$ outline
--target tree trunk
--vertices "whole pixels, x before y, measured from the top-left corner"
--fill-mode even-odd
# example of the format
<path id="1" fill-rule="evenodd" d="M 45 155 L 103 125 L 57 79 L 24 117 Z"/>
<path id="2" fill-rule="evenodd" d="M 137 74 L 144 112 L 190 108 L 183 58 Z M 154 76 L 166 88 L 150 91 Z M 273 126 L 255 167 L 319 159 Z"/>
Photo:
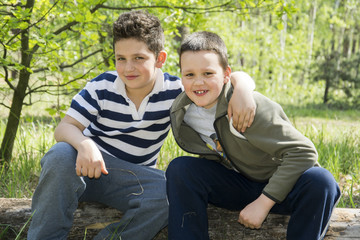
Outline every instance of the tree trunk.
<path id="1" fill-rule="evenodd" d="M 330 79 L 326 79 L 325 86 L 323 101 L 323 102 L 325 105 L 328 101 L 328 96 L 330 85 L 330 81 L 331 81 Z"/>
<path id="2" fill-rule="evenodd" d="M 281 31 L 280 36 L 280 50 L 281 50 L 280 54 L 280 58 L 281 66 L 279 75 L 278 80 L 278 81 L 281 85 L 284 79 L 284 68 L 285 56 L 286 44 L 287 26 L 288 22 L 287 24 L 288 17 L 286 13 L 282 16 L 282 20 L 284 27 Z M 284 1 L 284 5 L 287 5 L 286 0 Z"/>
<path id="3" fill-rule="evenodd" d="M 28 28 L 21 33 L 21 64 L 23 67 L 20 72 L 19 81 L 14 92 L 11 106 L 4 135 L 1 146 L 1 157 L 4 161 L 0 161 L 0 166 L 5 163 L 9 163 L 11 161 L 13 148 L 15 140 L 16 135 L 19 125 L 24 99 L 26 95 L 26 91 L 29 81 L 30 77 L 30 73 L 29 71 L 31 62 L 32 54 L 29 48 L 29 36 L 30 32 Z M 28 0 L 26 4 L 25 8 L 31 11 L 34 5 L 34 0 Z M 30 24 L 29 20 L 25 21 Z"/>
<path id="4" fill-rule="evenodd" d="M 314 41 L 315 27 L 317 12 L 317 0 L 314 0 L 312 4 L 312 7 L 310 12 L 311 20 L 309 28 L 309 40 L 308 38 L 309 44 L 309 50 L 307 67 L 306 74 L 308 75 L 310 71 L 310 69 L 312 58 Z M 301 81 L 303 81 L 302 79 Z"/>

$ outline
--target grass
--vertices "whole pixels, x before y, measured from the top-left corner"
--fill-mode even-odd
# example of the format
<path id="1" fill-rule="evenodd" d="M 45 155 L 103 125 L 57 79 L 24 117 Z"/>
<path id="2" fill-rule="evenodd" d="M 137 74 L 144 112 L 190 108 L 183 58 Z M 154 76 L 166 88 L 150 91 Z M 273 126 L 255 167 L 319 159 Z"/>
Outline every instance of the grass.
<path id="1" fill-rule="evenodd" d="M 319 161 L 321 165 L 332 173 L 341 186 L 344 195 L 338 207 L 360 207 L 359 191 L 360 179 L 360 151 L 359 147 L 360 135 L 360 111 L 341 112 L 331 111 L 327 109 L 317 110 L 317 117 L 310 117 L 303 113 L 304 117 L 298 115 L 300 111 L 287 107 L 285 110 L 289 112 L 289 117 L 297 129 L 313 141 L 319 153 Z M 55 142 L 53 138 L 53 132 L 58 120 L 49 118 L 25 118 L 22 122 L 16 140 L 14 154 L 14 158 L 9 167 L 5 172 L 5 168 L 0 169 L 0 177 L 2 182 L 0 188 L 0 197 L 18 198 L 31 197 L 36 186 L 40 172 L 40 159 Z M 169 162 L 174 158 L 181 155 L 188 155 L 179 148 L 173 138 L 172 134 L 169 134 L 161 150 L 158 164 L 158 168 L 165 170 Z M 0 133 L 3 133 L 5 126 L 5 120 L 0 120 Z"/>
<path id="2" fill-rule="evenodd" d="M 58 124 L 54 120 L 48 123 L 46 121 L 29 119 L 22 121 L 17 136 L 14 148 L 13 160 L 7 170 L 4 165 L 0 170 L 0 176 L 2 180 L 0 187 L 0 197 L 18 198 L 31 197 L 37 182 L 37 180 L 41 170 L 40 163 L 40 159 L 55 142 L 53 136 L 54 127 Z M 0 132 L 3 134 L 5 127 L 5 120 L 0 120 Z"/>

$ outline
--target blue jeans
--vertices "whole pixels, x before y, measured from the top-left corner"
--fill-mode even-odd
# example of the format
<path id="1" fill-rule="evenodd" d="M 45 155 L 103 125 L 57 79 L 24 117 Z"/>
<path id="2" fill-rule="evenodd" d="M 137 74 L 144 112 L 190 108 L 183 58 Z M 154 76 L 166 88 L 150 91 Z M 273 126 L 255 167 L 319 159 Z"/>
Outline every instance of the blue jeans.
<path id="1" fill-rule="evenodd" d="M 111 224 L 102 230 L 95 239 L 141 239 L 147 240 L 151 239 L 163 228 L 167 225 L 168 215 L 168 204 L 166 196 L 166 185 L 164 171 L 134 164 L 115 158 L 103 152 L 103 156 L 109 175 L 103 175 L 98 179 L 91 179 L 87 177 L 80 177 L 76 175 L 75 166 L 77 151 L 69 144 L 61 142 L 53 146 L 41 161 L 42 170 L 38 185 L 33 196 L 32 205 L 33 216 L 28 233 L 28 240 L 66 239 L 73 222 L 73 215 L 80 201 L 99 202 L 119 210 L 124 213 L 120 223 Z"/>
<path id="2" fill-rule="evenodd" d="M 260 183 L 251 181 L 235 171 L 231 170 L 216 162 L 204 159 L 192 157 L 180 157 L 175 159 L 170 163 L 166 172 L 167 184 L 167 191 L 169 202 L 169 219 L 168 232 L 170 240 L 180 239 L 193 240 L 198 240 L 209 239 L 208 230 L 207 205 L 210 203 L 216 206 L 231 210 L 235 210 L 239 211 L 259 197 L 266 183 Z M 332 175 L 326 169 L 318 167 L 313 167 L 304 172 L 298 180 L 292 191 L 288 195 L 284 201 L 279 204 L 275 204 L 271 211 L 273 213 L 291 215 L 287 230 L 287 239 L 293 240 L 297 239 L 302 240 L 314 240 L 321 239 L 326 232 L 332 211 L 340 196 L 340 190 Z"/>

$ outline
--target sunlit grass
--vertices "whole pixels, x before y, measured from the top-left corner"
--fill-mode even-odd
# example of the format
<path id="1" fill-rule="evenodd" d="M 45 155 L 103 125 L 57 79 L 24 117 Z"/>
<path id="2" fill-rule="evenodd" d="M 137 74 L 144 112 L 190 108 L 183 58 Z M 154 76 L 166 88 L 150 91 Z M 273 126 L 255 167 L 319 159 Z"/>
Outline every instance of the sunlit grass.
<path id="1" fill-rule="evenodd" d="M 0 176 L 2 180 L 2 183 L 0 187 L 0 196 L 5 197 L 14 198 L 31 197 L 36 186 L 39 174 L 41 170 L 40 165 L 40 160 L 45 153 L 55 142 L 53 137 L 54 127 L 56 126 L 56 122 L 45 123 L 41 121 L 22 121 L 18 131 L 14 147 L 13 158 L 7 169 L 5 165 L 0 169 Z M 1 120 L 0 123 L 1 131 L 3 131 L 5 127 L 5 120 Z"/>
<path id="2" fill-rule="evenodd" d="M 343 114 L 340 119 L 324 117 L 308 117 L 294 116 L 298 114 L 291 114 L 290 119 L 299 131 L 312 140 L 318 151 L 319 155 L 319 161 L 322 166 L 330 171 L 341 185 L 343 196 L 338 206 L 341 207 L 359 207 L 360 197 L 359 189 L 360 181 L 360 148 L 358 147 L 360 142 L 360 132 L 359 119 L 356 117 L 347 117 Z M 0 169 L 0 176 L 1 180 L 0 193 L 0 197 L 12 197 L 16 198 L 31 197 L 36 186 L 40 172 L 40 161 L 42 157 L 55 142 L 53 136 L 53 132 L 58 121 L 50 118 L 42 119 L 28 117 L 22 121 L 18 132 L 14 148 L 13 159 L 8 169 L 4 168 Z M 170 132 L 160 152 L 158 164 L 159 169 L 166 170 L 169 162 L 178 156 L 185 155 L 189 155 L 179 148 Z M 0 120 L 0 133 L 4 134 L 5 120 Z M 360 116 L 359 112 L 352 113 L 350 110 L 349 115 Z"/>

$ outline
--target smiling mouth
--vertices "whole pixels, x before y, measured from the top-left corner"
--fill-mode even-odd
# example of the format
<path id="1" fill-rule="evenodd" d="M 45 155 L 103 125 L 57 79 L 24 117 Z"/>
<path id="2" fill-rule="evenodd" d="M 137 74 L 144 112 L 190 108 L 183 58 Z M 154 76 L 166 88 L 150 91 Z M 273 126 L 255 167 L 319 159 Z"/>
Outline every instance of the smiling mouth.
<path id="1" fill-rule="evenodd" d="M 130 76 L 126 76 L 127 81 L 128 80 L 132 80 L 138 77 L 139 76 L 132 75 Z"/>
<path id="2" fill-rule="evenodd" d="M 203 95 L 207 93 L 209 91 L 207 90 L 198 90 L 193 92 L 197 95 Z"/>

